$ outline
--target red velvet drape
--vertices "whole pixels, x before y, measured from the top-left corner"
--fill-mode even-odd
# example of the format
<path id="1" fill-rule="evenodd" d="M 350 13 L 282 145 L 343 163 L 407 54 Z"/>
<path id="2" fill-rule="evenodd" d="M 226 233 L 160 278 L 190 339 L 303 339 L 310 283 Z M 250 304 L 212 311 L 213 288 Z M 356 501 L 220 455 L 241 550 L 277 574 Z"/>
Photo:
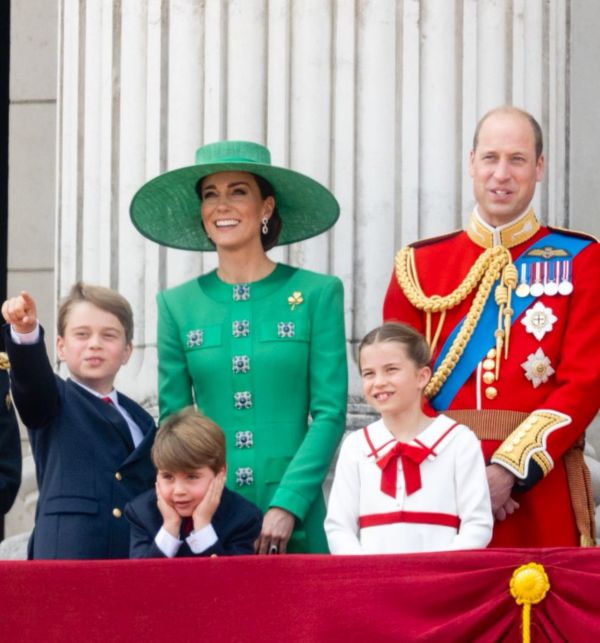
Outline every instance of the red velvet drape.
<path id="1" fill-rule="evenodd" d="M 532 641 L 600 641 L 600 549 L 558 549 L 502 549 L 471 552 L 360 557 L 296 556 L 129 561 L 49 562 L 0 562 L 0 641 L 80 641 L 84 643 L 130 641 L 284 641 L 333 641 L 378 643 L 388 641 L 521 641 L 521 610 L 508 591 L 513 569 L 530 561 L 544 565 L 551 587 L 544 601 L 532 607 Z"/>

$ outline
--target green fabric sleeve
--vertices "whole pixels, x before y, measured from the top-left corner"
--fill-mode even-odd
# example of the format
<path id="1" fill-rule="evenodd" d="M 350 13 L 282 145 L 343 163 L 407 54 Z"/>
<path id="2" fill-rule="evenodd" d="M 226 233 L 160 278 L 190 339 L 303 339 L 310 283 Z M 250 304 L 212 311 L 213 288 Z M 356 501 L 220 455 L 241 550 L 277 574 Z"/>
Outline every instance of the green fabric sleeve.
<path id="1" fill-rule="evenodd" d="M 318 495 L 336 449 L 344 431 L 347 399 L 347 366 L 344 321 L 344 304 L 343 285 L 338 278 L 330 278 L 322 290 L 311 321 L 308 382 L 309 386 L 311 420 L 305 438 L 290 463 L 269 505 L 276 506 L 286 510 L 302 520 Z"/>

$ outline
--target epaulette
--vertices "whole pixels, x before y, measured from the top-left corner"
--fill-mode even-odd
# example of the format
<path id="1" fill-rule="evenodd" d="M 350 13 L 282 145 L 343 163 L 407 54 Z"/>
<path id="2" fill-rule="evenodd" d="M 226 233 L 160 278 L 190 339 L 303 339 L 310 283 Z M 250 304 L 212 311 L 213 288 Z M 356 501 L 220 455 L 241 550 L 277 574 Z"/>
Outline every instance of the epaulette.
<path id="1" fill-rule="evenodd" d="M 560 227 L 547 225 L 548 229 L 554 232 L 557 232 L 569 236 L 585 239 L 593 241 L 597 243 L 600 241 L 598 238 L 591 234 L 583 232 Z"/>
<path id="2" fill-rule="evenodd" d="M 7 354 L 4 352 L 0 352 L 0 370 L 8 370 L 10 367 L 10 363 Z"/>
<path id="3" fill-rule="evenodd" d="M 439 236 L 427 238 L 422 240 L 418 240 L 412 243 L 408 244 L 409 247 L 416 248 L 422 247 L 440 242 L 454 237 L 464 231 L 460 229 Z"/>

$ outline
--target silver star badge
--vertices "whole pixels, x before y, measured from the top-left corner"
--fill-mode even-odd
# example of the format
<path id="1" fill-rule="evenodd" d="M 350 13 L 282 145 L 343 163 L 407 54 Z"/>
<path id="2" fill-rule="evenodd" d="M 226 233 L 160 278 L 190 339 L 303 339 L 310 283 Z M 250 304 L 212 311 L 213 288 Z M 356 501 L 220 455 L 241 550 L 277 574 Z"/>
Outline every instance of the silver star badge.
<path id="1" fill-rule="evenodd" d="M 525 376 L 532 384 L 534 388 L 535 388 L 548 381 L 549 377 L 555 373 L 555 369 L 551 365 L 550 360 L 544 353 L 542 349 L 538 348 L 536 352 L 529 355 L 526 361 L 521 364 L 521 365 L 525 372 Z"/>
<path id="2" fill-rule="evenodd" d="M 545 306 L 541 302 L 537 302 L 534 306 L 529 308 L 525 313 L 524 317 L 520 321 L 525 327 L 527 332 L 534 335 L 537 340 L 541 341 L 545 334 L 553 329 L 553 324 L 557 321 L 557 317 L 553 313 L 552 309 Z"/>

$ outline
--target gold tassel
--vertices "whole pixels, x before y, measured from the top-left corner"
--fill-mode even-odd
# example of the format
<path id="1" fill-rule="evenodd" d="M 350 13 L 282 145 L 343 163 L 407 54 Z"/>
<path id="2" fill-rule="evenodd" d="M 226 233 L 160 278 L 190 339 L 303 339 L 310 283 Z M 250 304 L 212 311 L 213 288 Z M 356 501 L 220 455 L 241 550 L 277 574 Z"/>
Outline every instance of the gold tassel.
<path id="1" fill-rule="evenodd" d="M 530 562 L 517 568 L 513 573 L 510 582 L 510 592 L 518 605 L 523 605 L 522 618 L 522 639 L 523 643 L 530 643 L 531 637 L 531 626 L 530 622 L 531 618 L 531 605 L 541 602 L 545 597 L 550 588 L 548 577 L 542 565 L 534 562 Z"/>
<path id="2" fill-rule="evenodd" d="M 512 290 L 516 288 L 518 279 L 518 273 L 516 268 L 513 263 L 510 263 L 504 267 L 502 274 L 502 281 L 506 288 L 506 300 L 504 310 L 504 321 L 505 341 L 504 348 L 505 352 L 504 359 L 508 358 L 510 336 L 511 320 L 513 312 L 511 305 Z"/>

